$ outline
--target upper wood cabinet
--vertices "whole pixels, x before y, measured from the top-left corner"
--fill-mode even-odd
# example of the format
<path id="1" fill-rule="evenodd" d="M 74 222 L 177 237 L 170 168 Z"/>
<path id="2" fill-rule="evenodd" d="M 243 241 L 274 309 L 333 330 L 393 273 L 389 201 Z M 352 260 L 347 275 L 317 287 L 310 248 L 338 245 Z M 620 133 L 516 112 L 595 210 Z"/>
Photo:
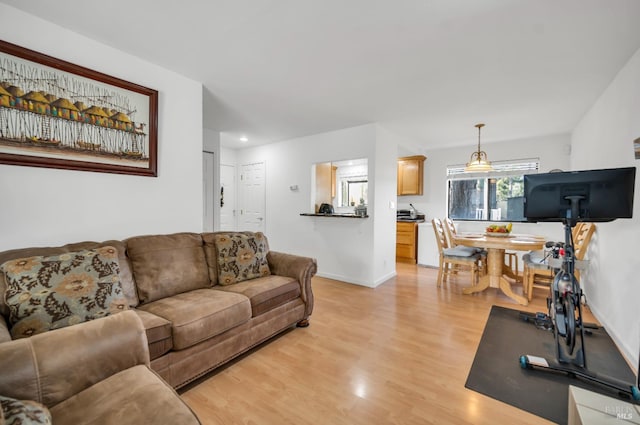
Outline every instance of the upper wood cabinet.
<path id="1" fill-rule="evenodd" d="M 331 197 L 335 199 L 336 193 L 336 182 L 337 166 L 333 165 L 332 164 L 331 171 Z"/>
<path id="2" fill-rule="evenodd" d="M 426 157 L 422 155 L 415 155 L 417 156 L 402 157 L 398 159 L 397 186 L 397 193 L 399 196 L 408 195 L 423 195 L 423 186 L 424 164 Z"/>
<path id="3" fill-rule="evenodd" d="M 323 163 L 316 164 L 316 210 L 323 203 L 333 204 L 333 199 L 336 195 L 336 176 L 337 166 L 333 165 L 329 162 Z"/>

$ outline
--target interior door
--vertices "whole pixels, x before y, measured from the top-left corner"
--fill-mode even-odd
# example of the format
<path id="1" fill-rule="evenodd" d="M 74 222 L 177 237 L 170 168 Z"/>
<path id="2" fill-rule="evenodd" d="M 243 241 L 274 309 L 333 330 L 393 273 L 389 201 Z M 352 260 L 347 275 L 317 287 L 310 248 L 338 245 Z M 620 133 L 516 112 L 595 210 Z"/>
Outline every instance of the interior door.
<path id="1" fill-rule="evenodd" d="M 240 192 L 241 200 L 239 220 L 239 230 L 245 231 L 265 232 L 265 210 L 266 206 L 265 177 L 265 167 L 263 161 L 258 163 L 248 164 L 241 165 L 240 176 Z"/>
<path id="2" fill-rule="evenodd" d="M 236 167 L 232 165 L 222 164 L 220 166 L 221 181 L 220 196 L 220 230 L 229 231 L 236 231 L 236 180 L 235 182 Z"/>

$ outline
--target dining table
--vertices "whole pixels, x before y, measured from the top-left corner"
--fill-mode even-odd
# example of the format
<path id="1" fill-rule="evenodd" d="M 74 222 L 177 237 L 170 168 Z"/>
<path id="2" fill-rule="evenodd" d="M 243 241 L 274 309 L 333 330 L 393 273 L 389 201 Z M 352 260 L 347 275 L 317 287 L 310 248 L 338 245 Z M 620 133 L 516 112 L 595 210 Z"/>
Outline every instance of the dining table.
<path id="1" fill-rule="evenodd" d="M 503 233 L 499 234 L 477 233 L 458 233 L 453 239 L 455 244 L 478 248 L 487 249 L 487 273 L 480 278 L 477 284 L 463 289 L 463 294 L 471 294 L 484 291 L 488 288 L 499 288 L 507 296 L 522 305 L 528 305 L 528 298 L 514 292 L 507 277 L 517 281 L 522 279 L 505 264 L 505 250 L 523 251 L 538 250 L 544 248 L 545 238 L 537 235 Z"/>

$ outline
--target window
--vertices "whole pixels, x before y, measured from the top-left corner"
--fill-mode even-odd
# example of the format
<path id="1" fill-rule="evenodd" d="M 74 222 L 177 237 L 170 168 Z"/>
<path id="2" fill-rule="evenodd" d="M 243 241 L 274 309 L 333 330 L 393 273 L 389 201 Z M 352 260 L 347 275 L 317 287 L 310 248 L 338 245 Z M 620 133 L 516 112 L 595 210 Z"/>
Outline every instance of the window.
<path id="1" fill-rule="evenodd" d="M 368 205 L 368 158 L 361 158 L 312 164 L 312 177 L 314 190 L 311 194 L 311 208 L 315 213 L 321 204 L 326 203 L 333 205 L 335 213 L 353 213 L 355 207 L 361 204 Z"/>
<path id="2" fill-rule="evenodd" d="M 363 180 L 362 176 L 354 178 L 356 180 L 346 179 L 342 180 L 341 195 L 340 199 L 341 199 L 339 206 L 343 207 L 354 206 L 359 204 L 368 205 L 368 184 L 367 180 Z"/>
<path id="3" fill-rule="evenodd" d="M 524 191 L 523 178 L 525 174 L 537 173 L 539 168 L 539 159 L 524 159 L 526 160 L 493 162 L 494 171 L 487 173 L 464 173 L 464 165 L 447 166 L 447 191 L 448 217 L 457 220 L 521 221 L 525 221 L 523 213 L 523 201 Z"/>

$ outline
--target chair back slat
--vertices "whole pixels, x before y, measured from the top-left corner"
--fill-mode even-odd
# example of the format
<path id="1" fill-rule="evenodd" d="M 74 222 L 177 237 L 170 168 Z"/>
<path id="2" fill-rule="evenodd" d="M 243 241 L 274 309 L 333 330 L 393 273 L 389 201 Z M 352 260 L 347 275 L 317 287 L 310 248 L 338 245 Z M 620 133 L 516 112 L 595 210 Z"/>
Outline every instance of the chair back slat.
<path id="1" fill-rule="evenodd" d="M 442 254 L 444 249 L 448 248 L 447 239 L 446 241 L 445 231 L 441 220 L 437 218 L 433 218 L 432 223 L 434 230 L 438 247 L 439 253 Z"/>
<path id="2" fill-rule="evenodd" d="M 449 247 L 454 247 L 457 245 L 454 241 L 454 237 L 457 235 L 457 231 L 454 223 L 452 219 L 448 217 L 444 219 L 444 226 L 446 231 L 446 235 Z"/>
<path id="3" fill-rule="evenodd" d="M 591 239 L 596 229 L 596 225 L 593 223 L 588 223 L 579 223 L 581 224 L 574 234 L 573 236 L 574 250 L 574 255 L 577 260 L 583 260 L 585 256 Z"/>

